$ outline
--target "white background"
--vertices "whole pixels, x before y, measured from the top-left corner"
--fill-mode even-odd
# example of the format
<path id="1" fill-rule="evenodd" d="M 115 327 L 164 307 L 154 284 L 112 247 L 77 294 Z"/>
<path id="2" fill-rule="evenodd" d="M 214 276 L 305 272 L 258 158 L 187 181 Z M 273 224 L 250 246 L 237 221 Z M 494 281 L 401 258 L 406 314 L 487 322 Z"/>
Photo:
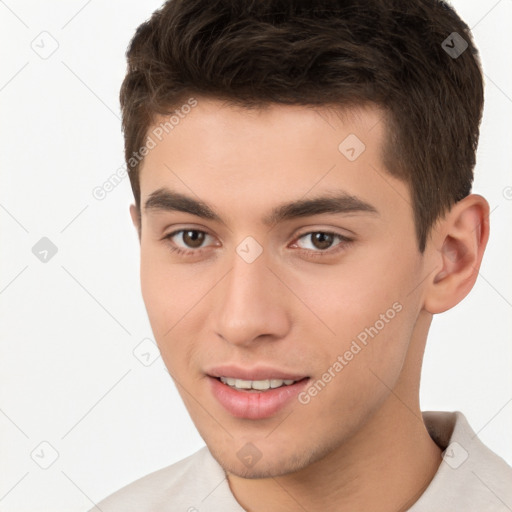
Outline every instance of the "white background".
<path id="1" fill-rule="evenodd" d="M 141 476 L 183 458 L 203 445 L 160 359 L 146 367 L 132 353 L 144 338 L 153 338 L 140 294 L 138 271 L 138 242 L 127 212 L 132 196 L 127 178 L 101 202 L 92 196 L 93 188 L 105 182 L 124 163 L 118 94 L 125 71 L 124 53 L 135 28 L 159 6 L 161 1 L 77 0 L 70 1 L 0 0 L 1 67 L 0 74 L 0 229 L 1 237 L 0 310 L 1 355 L 0 360 L 0 508 L 3 512 L 48 511 L 84 511 L 111 492 Z M 485 195 L 491 205 L 491 238 L 479 279 L 472 293 L 459 306 L 435 319 L 426 351 L 421 399 L 423 410 L 462 410 L 486 444 L 512 464 L 511 280 L 511 237 L 512 203 L 510 199 L 512 151 L 512 83 L 511 48 L 512 0 L 457 0 L 453 5 L 473 30 L 486 73 L 486 104 L 479 149 L 474 191 Z M 46 264 L 35 257 L 31 248 L 43 237 L 48 237 L 59 250 Z M 56 39 L 59 48 L 44 60 L 31 47 L 43 43 L 47 51 Z M 59 457 L 47 470 L 40 467 L 51 462 L 54 449 Z"/>

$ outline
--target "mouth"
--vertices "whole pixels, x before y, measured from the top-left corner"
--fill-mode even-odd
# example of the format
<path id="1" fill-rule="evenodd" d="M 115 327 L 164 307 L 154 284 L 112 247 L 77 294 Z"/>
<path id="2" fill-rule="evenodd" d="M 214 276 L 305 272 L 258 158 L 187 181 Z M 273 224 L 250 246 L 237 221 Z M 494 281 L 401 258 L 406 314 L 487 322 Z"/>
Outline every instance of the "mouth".
<path id="1" fill-rule="evenodd" d="M 297 395 L 304 390 L 310 380 L 310 377 L 290 374 L 273 370 L 251 371 L 243 371 L 239 369 L 221 369 L 217 371 L 210 371 L 207 375 L 210 386 L 210 391 L 215 399 L 231 416 L 242 419 L 257 420 L 269 418 L 290 407 L 297 402 Z"/>
<path id="2" fill-rule="evenodd" d="M 278 379 L 252 380 L 245 380 L 232 377 L 226 377 L 222 376 L 217 379 L 223 383 L 238 391 L 255 392 L 260 392 L 292 385 L 304 379 L 295 380 L 291 379 Z"/>

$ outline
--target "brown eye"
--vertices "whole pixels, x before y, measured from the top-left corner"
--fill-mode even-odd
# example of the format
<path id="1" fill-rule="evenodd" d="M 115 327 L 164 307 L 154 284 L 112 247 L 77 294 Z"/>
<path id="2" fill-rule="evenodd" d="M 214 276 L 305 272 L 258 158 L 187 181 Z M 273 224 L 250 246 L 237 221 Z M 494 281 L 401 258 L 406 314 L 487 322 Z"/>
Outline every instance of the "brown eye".
<path id="1" fill-rule="evenodd" d="M 182 229 L 173 232 L 165 236 L 164 239 L 169 240 L 177 251 L 189 250 L 196 253 L 198 249 L 203 249 L 205 240 L 212 236 L 203 231 L 195 229 Z"/>
<path id="2" fill-rule="evenodd" d="M 311 254 L 320 255 L 327 255 L 344 248 L 351 243 L 351 239 L 338 233 L 326 231 L 318 231 L 314 232 L 305 233 L 299 236 L 296 244 L 301 249 Z"/>
<path id="3" fill-rule="evenodd" d="M 184 244 L 188 247 L 192 248 L 196 248 L 200 247 L 203 243 L 205 238 L 205 233 L 201 231 L 195 230 L 182 230 L 182 239 Z"/>
<path id="4" fill-rule="evenodd" d="M 314 247 L 320 250 L 326 250 L 332 245 L 334 238 L 332 234 L 321 232 L 311 233 L 311 240 Z"/>

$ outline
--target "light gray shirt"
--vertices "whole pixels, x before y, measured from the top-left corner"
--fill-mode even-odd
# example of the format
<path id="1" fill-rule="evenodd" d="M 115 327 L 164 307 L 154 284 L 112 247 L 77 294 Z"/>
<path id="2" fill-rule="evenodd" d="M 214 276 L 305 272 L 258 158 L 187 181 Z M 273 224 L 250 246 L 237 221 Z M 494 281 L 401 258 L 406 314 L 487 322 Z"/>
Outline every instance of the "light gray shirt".
<path id="1" fill-rule="evenodd" d="M 512 512 L 512 468 L 501 458 L 484 445 L 472 430 L 463 414 L 459 412 L 424 412 L 423 417 L 430 436 L 443 450 L 443 460 L 430 484 L 415 504 L 410 508 L 409 512 Z M 205 446 L 194 454 L 176 463 L 152 473 L 122 488 L 98 504 L 91 512 L 244 512 L 231 491 L 224 471 Z"/>

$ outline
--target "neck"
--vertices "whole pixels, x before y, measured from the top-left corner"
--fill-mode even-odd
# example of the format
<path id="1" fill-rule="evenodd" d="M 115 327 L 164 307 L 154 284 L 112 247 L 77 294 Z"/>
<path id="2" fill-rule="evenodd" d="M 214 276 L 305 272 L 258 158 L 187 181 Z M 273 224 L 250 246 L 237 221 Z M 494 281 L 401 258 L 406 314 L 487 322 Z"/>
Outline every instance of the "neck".
<path id="1" fill-rule="evenodd" d="M 263 512 L 269 510 L 276 512 L 295 512 L 299 510 L 321 510 L 325 512 L 355 511 L 396 512 L 408 510 L 424 491 L 434 476 L 441 462 L 441 450 L 430 437 L 423 422 L 419 404 L 419 379 L 424 346 L 420 343 L 411 343 L 411 349 L 399 379 L 383 404 L 360 430 L 345 443 L 322 459 L 294 473 L 272 478 L 244 479 L 228 473 L 228 480 L 232 491 L 240 504 L 249 512 Z M 427 331 L 430 321 L 426 317 L 424 326 Z"/>

